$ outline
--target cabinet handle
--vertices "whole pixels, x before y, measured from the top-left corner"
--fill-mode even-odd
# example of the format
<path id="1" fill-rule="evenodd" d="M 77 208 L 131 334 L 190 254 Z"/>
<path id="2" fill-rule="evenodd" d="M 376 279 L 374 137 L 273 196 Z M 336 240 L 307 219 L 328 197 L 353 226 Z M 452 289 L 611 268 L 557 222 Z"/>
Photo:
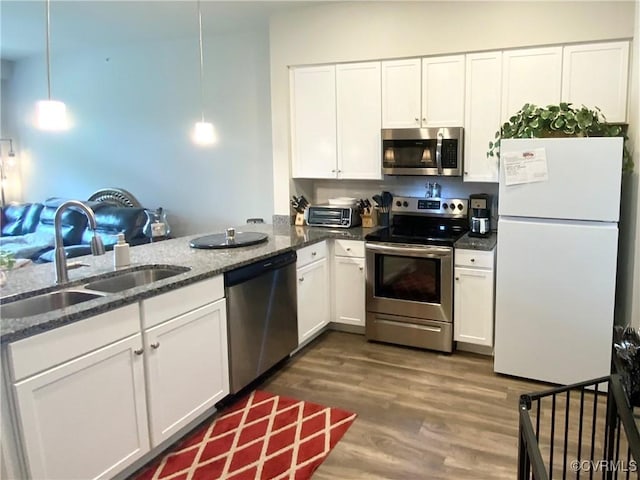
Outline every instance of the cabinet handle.
<path id="1" fill-rule="evenodd" d="M 427 121 L 426 117 L 423 117 L 422 120 L 425 124 Z"/>
<path id="2" fill-rule="evenodd" d="M 351 251 L 351 249 L 352 248 L 348 247 L 346 249 L 347 252 Z"/>
<path id="3" fill-rule="evenodd" d="M 461 279 L 458 277 L 456 277 L 455 280 L 458 281 Z"/>
<path id="4" fill-rule="evenodd" d="M 472 263 L 476 261 L 474 260 L 476 259 L 472 258 L 470 260 Z"/>
<path id="5" fill-rule="evenodd" d="M 465 170 L 464 175 L 468 175 L 468 172 L 466 171 Z"/>
<path id="6" fill-rule="evenodd" d="M 150 346 L 152 349 L 158 349 L 160 345 L 159 342 L 154 342 L 156 343 L 151 343 Z"/>
<path id="7" fill-rule="evenodd" d="M 365 270 L 364 269 L 364 267 L 360 266 L 359 269 L 361 271 Z"/>
<path id="8" fill-rule="evenodd" d="M 336 169 L 332 169 L 331 171 L 332 173 L 336 173 Z"/>
<path id="9" fill-rule="evenodd" d="M 316 256 L 317 252 L 316 253 L 315 251 L 311 253 L 312 256 Z"/>
<path id="10" fill-rule="evenodd" d="M 417 117 L 415 119 L 416 124 L 417 123 L 421 120 Z"/>
<path id="11" fill-rule="evenodd" d="M 299 280 L 299 282 L 303 282 L 304 281 L 304 277 L 300 277 Z"/>
<path id="12" fill-rule="evenodd" d="M 142 355 L 144 351 L 144 350 L 145 349 L 142 348 L 134 350 L 134 354 L 138 355 Z"/>

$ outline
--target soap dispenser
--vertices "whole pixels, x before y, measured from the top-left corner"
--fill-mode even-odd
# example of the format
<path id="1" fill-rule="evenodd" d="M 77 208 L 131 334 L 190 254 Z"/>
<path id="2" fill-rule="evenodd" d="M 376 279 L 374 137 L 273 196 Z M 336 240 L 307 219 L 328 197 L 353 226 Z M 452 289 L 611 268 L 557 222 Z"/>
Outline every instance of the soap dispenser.
<path id="1" fill-rule="evenodd" d="M 115 268 L 119 268 L 127 266 L 130 264 L 130 259 L 129 244 L 125 242 L 125 238 L 124 233 L 119 233 L 117 242 L 114 246 L 114 262 Z"/>

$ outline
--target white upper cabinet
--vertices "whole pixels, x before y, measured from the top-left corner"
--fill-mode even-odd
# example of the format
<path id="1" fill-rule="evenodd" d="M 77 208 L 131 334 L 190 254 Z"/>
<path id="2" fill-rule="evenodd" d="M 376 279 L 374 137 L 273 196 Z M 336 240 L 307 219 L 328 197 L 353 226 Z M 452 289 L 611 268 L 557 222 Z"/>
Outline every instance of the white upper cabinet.
<path id="1" fill-rule="evenodd" d="M 381 168 L 381 83 L 380 62 L 366 62 L 368 63 L 342 64 L 336 66 L 337 108 L 337 178 L 350 179 L 380 179 L 382 175 Z"/>
<path id="2" fill-rule="evenodd" d="M 408 128 L 458 126 L 463 125 L 464 109 L 464 92 L 465 64 L 464 55 L 407 59 L 382 62 L 382 128 Z"/>
<path id="3" fill-rule="evenodd" d="M 609 122 L 627 122 L 627 100 L 629 49 L 629 42 L 617 42 L 577 45 L 568 46 L 564 47 L 564 67 L 562 85 L 562 100 L 572 103 L 577 107 L 584 105 L 590 108 L 599 107 Z"/>
<path id="4" fill-rule="evenodd" d="M 454 56 L 422 58 L 422 112 L 421 123 L 422 127 L 440 127 L 453 126 L 458 127 L 463 125 L 464 117 L 465 64 L 465 55 L 454 55 Z"/>
<path id="5" fill-rule="evenodd" d="M 382 128 L 417 128 L 421 126 L 421 58 L 386 61 L 382 62 Z"/>
<path id="6" fill-rule="evenodd" d="M 560 103 L 561 93 L 562 61 L 562 47 L 551 47 L 549 48 L 539 48 L 512 50 L 503 52 L 502 86 L 502 123 L 506 121 L 527 103 L 543 106 Z"/>
<path id="7" fill-rule="evenodd" d="M 501 106 L 502 90 L 501 86 L 502 72 L 502 52 L 487 52 L 466 55 L 465 121 L 464 181 L 483 182 L 498 182 L 498 163 L 496 157 L 487 157 L 489 142 L 494 140 L 496 131 L 501 127 Z"/>
<path id="8" fill-rule="evenodd" d="M 336 136 L 336 98 L 335 65 L 295 68 L 290 70 L 291 94 L 292 149 L 292 173 L 294 178 L 335 178 L 337 169 Z"/>

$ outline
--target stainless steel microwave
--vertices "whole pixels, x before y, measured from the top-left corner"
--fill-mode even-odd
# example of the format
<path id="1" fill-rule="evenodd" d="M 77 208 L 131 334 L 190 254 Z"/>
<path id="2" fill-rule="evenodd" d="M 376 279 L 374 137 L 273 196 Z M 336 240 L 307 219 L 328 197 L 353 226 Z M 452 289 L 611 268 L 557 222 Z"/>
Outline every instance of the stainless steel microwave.
<path id="1" fill-rule="evenodd" d="M 438 128 L 382 129 L 382 170 L 384 174 L 393 175 L 424 175 L 447 176 L 463 176 L 463 127 L 445 127 Z"/>

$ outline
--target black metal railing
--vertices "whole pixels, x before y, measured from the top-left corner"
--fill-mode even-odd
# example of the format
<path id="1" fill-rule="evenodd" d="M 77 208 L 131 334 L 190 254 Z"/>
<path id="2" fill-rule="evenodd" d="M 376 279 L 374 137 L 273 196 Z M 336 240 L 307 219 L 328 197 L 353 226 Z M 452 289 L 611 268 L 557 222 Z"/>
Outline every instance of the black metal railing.
<path id="1" fill-rule="evenodd" d="M 541 392 L 521 395 L 519 406 L 519 433 L 518 480 L 546 480 L 574 478 L 592 479 L 597 478 L 607 479 L 640 478 L 640 438 L 634 416 L 622 386 L 620 375 L 613 375 Z"/>

